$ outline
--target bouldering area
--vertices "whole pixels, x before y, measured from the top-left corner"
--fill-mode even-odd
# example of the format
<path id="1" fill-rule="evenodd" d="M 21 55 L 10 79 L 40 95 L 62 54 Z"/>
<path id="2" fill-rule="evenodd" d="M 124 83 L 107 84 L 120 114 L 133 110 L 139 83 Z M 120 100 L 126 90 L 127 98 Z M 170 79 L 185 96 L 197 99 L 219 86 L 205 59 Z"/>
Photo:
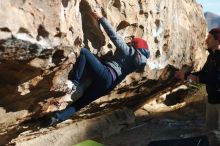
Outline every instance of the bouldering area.
<path id="1" fill-rule="evenodd" d="M 207 54 L 205 40 L 208 29 L 203 12 L 202 6 L 194 0 L 109 0 L 8 0 L 0 3 L 0 112 L 0 145 L 32 146 L 52 146 L 56 145 L 71 146 L 75 145 L 86 140 L 93 140 L 106 146 L 147 146 L 151 141 L 173 139 L 179 139 L 205 135 L 205 102 L 207 97 L 204 85 L 181 81 L 174 77 L 175 71 L 185 69 L 194 72 L 200 70 L 206 61 Z M 116 48 L 98 22 L 91 16 L 91 12 L 98 9 L 101 11 L 122 38 L 128 43 L 133 35 L 147 40 L 151 55 L 142 71 L 135 72 L 126 77 L 116 88 L 107 95 L 98 99 L 79 111 L 70 119 L 48 128 L 43 128 L 39 125 L 45 117 L 63 109 L 71 103 L 78 100 L 65 91 L 65 84 L 79 54 L 82 47 L 86 47 L 97 56 L 101 58 L 110 57 L 115 52 Z M 82 82 L 82 86 L 88 87 L 93 79 L 85 72 Z M 55 103 L 63 101 L 59 106 Z"/>

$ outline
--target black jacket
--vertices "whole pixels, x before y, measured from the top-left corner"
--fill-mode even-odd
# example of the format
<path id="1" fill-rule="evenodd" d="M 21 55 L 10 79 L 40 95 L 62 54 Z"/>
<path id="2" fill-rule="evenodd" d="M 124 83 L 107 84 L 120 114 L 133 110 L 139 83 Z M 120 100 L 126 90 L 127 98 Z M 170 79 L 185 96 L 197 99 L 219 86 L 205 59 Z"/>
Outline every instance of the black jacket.
<path id="1" fill-rule="evenodd" d="M 201 71 L 194 73 L 193 74 L 198 76 L 201 83 L 203 83 L 206 85 L 206 89 L 208 94 L 208 102 L 212 104 L 220 104 L 220 50 L 215 50 L 217 51 L 213 52 L 210 51 L 206 62 L 204 66 Z"/>

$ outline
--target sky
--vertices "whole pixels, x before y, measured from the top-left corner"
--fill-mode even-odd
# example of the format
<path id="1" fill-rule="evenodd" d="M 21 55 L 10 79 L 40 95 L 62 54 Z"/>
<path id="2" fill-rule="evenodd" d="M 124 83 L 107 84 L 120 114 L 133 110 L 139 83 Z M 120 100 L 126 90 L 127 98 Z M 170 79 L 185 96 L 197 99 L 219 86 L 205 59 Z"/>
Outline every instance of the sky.
<path id="1" fill-rule="evenodd" d="M 206 11 L 212 12 L 218 15 L 220 15 L 220 0 L 195 0 L 199 3 L 202 4 L 204 12 L 208 12 Z"/>

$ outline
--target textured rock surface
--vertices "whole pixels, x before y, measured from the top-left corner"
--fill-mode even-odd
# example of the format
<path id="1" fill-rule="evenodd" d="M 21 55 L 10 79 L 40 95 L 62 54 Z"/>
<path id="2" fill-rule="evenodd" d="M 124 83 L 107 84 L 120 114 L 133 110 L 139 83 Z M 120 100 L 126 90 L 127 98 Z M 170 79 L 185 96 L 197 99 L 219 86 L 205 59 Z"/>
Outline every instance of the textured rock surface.
<path id="1" fill-rule="evenodd" d="M 114 113 L 106 113 L 100 116 L 95 117 L 97 118 L 81 119 L 80 121 L 70 122 L 69 124 L 63 125 L 62 126 L 51 129 L 40 129 L 42 130 L 36 132 L 34 135 L 30 132 L 30 134 L 28 131 L 20 134 L 20 136 L 16 140 L 11 142 L 14 143 L 19 146 L 38 145 L 43 145 L 47 144 L 48 146 L 61 145 L 68 145 L 70 146 L 84 140 L 84 139 L 97 137 L 98 136 L 102 137 L 106 137 L 118 132 L 127 125 L 133 123 L 135 119 L 134 118 L 134 114 L 131 110 L 125 109 L 122 109 L 118 110 Z"/>
<path id="2" fill-rule="evenodd" d="M 206 55 L 204 41 L 207 29 L 201 6 L 193 0 L 140 0 L 136 1 L 120 0 L 92 0 L 88 1 L 84 0 L 49 0 L 45 1 L 37 0 L 8 0 L 0 3 L 0 84 L 0 119 L 1 129 L 0 133 L 3 137 L 2 143 L 4 144 L 16 137 L 10 137 L 10 130 L 14 128 L 24 120 L 37 118 L 51 111 L 60 110 L 53 104 L 54 100 L 67 96 L 65 92 L 62 92 L 65 82 L 79 52 L 79 49 L 83 46 L 89 47 L 92 52 L 100 56 L 107 54 L 114 53 L 115 48 L 108 38 L 106 34 L 95 20 L 90 15 L 91 10 L 97 9 L 101 9 L 103 14 L 116 29 L 121 36 L 127 41 L 134 35 L 148 40 L 151 52 L 151 56 L 143 73 L 134 73 L 126 78 L 116 90 L 110 95 L 98 101 L 103 101 L 119 98 L 130 97 L 139 94 L 146 94 L 159 87 L 168 77 L 172 76 L 171 72 L 176 68 L 180 68 L 184 65 L 188 65 L 193 70 L 198 70 L 204 63 Z M 19 134 L 19 130 L 15 131 Z"/>

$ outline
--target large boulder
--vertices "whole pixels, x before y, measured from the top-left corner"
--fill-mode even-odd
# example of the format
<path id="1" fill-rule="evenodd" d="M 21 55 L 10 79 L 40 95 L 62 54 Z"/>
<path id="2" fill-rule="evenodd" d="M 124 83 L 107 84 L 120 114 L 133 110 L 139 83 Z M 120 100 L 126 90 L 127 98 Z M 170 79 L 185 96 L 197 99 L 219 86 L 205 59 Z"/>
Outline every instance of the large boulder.
<path id="1" fill-rule="evenodd" d="M 104 99 L 107 100 L 118 98 L 120 93 L 122 98 L 132 96 L 135 94 L 149 93 L 170 77 L 173 70 L 182 68 L 182 66 L 189 66 L 190 70 L 195 71 L 200 69 L 206 60 L 205 39 L 207 28 L 203 14 L 202 7 L 194 0 L 146 0 L 133 1 L 131 0 L 114 0 L 110 1 L 106 0 L 49 0 L 45 1 L 39 0 L 8 0 L 0 3 L 0 96 L 0 112 L 1 134 L 7 134 L 8 130 L 4 130 L 16 128 L 16 124 L 20 123 L 28 119 L 38 118 L 49 112 L 61 109 L 52 103 L 60 98 L 65 98 L 70 95 L 63 92 L 65 82 L 68 78 L 68 74 L 73 66 L 78 55 L 81 47 L 88 47 L 95 54 L 99 56 L 103 56 L 114 53 L 115 47 L 106 34 L 94 18 L 89 14 L 93 10 L 101 10 L 103 14 L 109 21 L 125 41 L 129 41 L 132 36 L 141 37 L 147 40 L 148 42 L 151 55 L 144 70 L 140 73 L 134 73 L 130 75 L 118 86 L 114 92 Z M 83 81 L 89 85 L 92 79 Z M 142 86 L 135 90 L 140 83 Z"/>

